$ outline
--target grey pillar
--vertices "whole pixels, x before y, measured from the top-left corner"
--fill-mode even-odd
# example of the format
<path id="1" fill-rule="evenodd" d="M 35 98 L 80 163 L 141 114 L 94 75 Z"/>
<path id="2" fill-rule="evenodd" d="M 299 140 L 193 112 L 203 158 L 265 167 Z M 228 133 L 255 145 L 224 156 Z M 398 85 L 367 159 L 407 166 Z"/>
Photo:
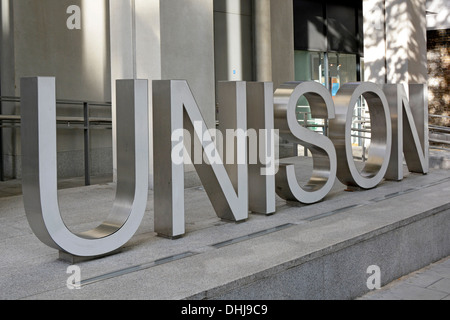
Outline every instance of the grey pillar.
<path id="1" fill-rule="evenodd" d="M 272 80 L 274 84 L 274 90 L 286 82 L 295 81 L 294 46 L 294 25 L 293 0 L 271 0 L 271 24 L 272 58 Z"/>
<path id="2" fill-rule="evenodd" d="M 254 0 L 254 15 L 255 59 L 255 71 L 256 81 L 262 82 L 267 81 L 272 81 L 272 44 L 271 21 L 271 0 Z"/>
<path id="3" fill-rule="evenodd" d="M 364 0 L 363 4 L 364 12 L 365 67 L 365 80 L 381 84 L 386 83 L 396 84 L 401 83 L 406 85 L 412 83 L 427 84 L 427 50 L 426 27 L 426 0 Z"/>
<path id="4" fill-rule="evenodd" d="M 426 84 L 428 71 L 427 68 L 427 47 L 426 24 L 426 0 L 385 0 L 386 12 L 386 38 L 387 48 L 386 52 L 387 66 L 387 83 L 399 83 L 408 84 L 413 83 Z"/>
<path id="5" fill-rule="evenodd" d="M 209 0 L 189 1 L 167 0 L 116 0 L 110 1 L 112 81 L 119 79 L 135 78 L 152 80 L 167 79 L 183 79 L 188 81 L 202 110 L 202 114 L 210 127 L 214 127 L 215 121 L 214 54 L 213 3 Z M 153 185 L 153 130 L 150 130 L 150 173 L 149 178 L 151 188 Z M 152 99 L 149 99 L 149 119 L 151 126 L 153 122 L 152 111 Z M 150 80 L 149 85 L 149 95 L 152 96 L 152 88 Z M 113 116 L 116 120 L 115 104 Z M 114 130 L 114 140 L 116 135 Z"/>
<path id="6" fill-rule="evenodd" d="M 161 78 L 161 54 L 160 31 L 160 0 L 116 0 L 110 2 L 111 62 L 111 71 L 112 83 L 115 84 L 116 79 L 147 79 L 152 80 Z M 149 136 L 149 179 L 150 187 L 153 188 L 153 153 L 152 112 L 151 99 L 149 99 L 149 121 L 150 125 Z M 116 149 L 115 147 L 117 139 L 116 130 L 114 125 L 113 136 L 113 145 L 114 155 L 113 159 L 116 159 Z M 113 120 L 115 124 L 117 119 L 116 110 L 116 104 L 113 100 Z M 151 80 L 149 83 L 149 94 L 151 97 L 152 91 Z M 117 163 L 114 161 L 114 171 L 116 176 Z M 115 97 L 115 85 L 113 85 L 113 97 Z"/>
<path id="7" fill-rule="evenodd" d="M 364 62 L 365 68 L 364 72 L 365 78 L 364 80 L 376 83 L 381 85 L 386 83 L 386 50 L 385 27 L 385 7 L 384 0 L 364 0 L 363 3 L 364 29 Z"/>

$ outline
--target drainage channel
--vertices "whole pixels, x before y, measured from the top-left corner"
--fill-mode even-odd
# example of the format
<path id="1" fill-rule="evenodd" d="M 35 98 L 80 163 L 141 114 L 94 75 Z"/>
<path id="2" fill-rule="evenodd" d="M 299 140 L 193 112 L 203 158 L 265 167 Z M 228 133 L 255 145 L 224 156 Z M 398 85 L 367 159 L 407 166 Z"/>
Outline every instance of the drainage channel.
<path id="1" fill-rule="evenodd" d="M 126 268 L 108 273 L 81 281 L 80 285 L 82 287 L 96 283 L 102 281 L 122 276 L 136 272 L 145 270 L 168 263 L 180 260 L 197 255 L 198 253 L 189 251 L 184 253 L 157 260 L 149 263 L 146 263 Z M 295 225 L 289 223 L 250 234 L 208 246 L 214 249 L 219 249 L 223 247 L 252 239 L 283 230 Z"/>
<path id="2" fill-rule="evenodd" d="M 351 209 L 362 207 L 370 204 L 377 203 L 398 197 L 407 194 L 429 188 L 446 182 L 450 181 L 450 178 L 446 178 L 441 180 L 428 184 L 420 186 L 414 188 L 410 188 L 402 191 L 393 193 L 380 197 L 375 198 L 359 204 L 356 204 L 341 208 L 328 212 L 319 214 L 305 219 L 306 221 L 311 222 L 325 218 L 339 213 L 347 211 Z"/>
<path id="3" fill-rule="evenodd" d="M 180 254 L 168 257 L 151 262 L 126 268 L 105 274 L 81 281 L 81 287 L 89 285 L 98 282 L 122 276 L 136 272 L 146 270 L 156 266 L 162 265 L 171 262 L 179 260 L 196 255 L 196 253 L 192 252 L 186 252 Z"/>
<path id="4" fill-rule="evenodd" d="M 282 225 L 276 227 L 261 231 L 250 234 L 240 237 L 229 240 L 215 244 L 214 244 L 210 246 L 216 249 L 217 249 L 230 245 L 245 241 L 259 237 L 265 235 L 280 231 L 288 228 L 294 226 L 294 224 L 290 223 Z"/>

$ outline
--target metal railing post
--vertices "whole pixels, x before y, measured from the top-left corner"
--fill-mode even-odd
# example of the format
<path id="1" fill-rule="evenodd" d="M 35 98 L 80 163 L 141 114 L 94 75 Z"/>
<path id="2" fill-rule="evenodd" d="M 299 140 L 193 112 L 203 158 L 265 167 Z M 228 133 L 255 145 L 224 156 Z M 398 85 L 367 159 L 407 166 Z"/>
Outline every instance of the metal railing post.
<path id="1" fill-rule="evenodd" d="M 304 127 L 307 128 L 308 128 L 308 114 L 306 111 L 304 114 Z M 304 148 L 304 156 L 307 157 L 308 155 L 308 150 L 305 146 Z"/>
<path id="2" fill-rule="evenodd" d="M 362 148 L 362 161 L 365 162 L 366 162 L 366 154 L 365 156 L 366 151 L 365 142 L 365 138 L 364 141 Z"/>
<path id="3" fill-rule="evenodd" d="M 85 183 L 86 187 L 91 185 L 90 172 L 90 134 L 89 107 L 89 103 L 85 102 L 83 103 L 84 119 L 84 159 L 85 179 Z"/>
<path id="4" fill-rule="evenodd" d="M 86 186 L 91 185 L 91 156 L 90 133 L 94 126 L 97 126 L 102 123 L 103 125 L 107 124 L 111 125 L 111 120 L 104 118 L 90 118 L 90 106 L 96 106 L 107 107 L 111 108 L 111 102 L 91 102 L 75 100 L 56 100 L 56 105 L 70 105 L 78 107 L 83 106 L 83 117 L 61 117 L 61 119 L 56 118 L 58 123 L 67 123 L 67 128 L 72 129 L 72 128 L 83 129 L 84 137 L 84 152 L 85 182 Z M 3 133 L 2 131 L 5 127 L 9 128 L 13 128 L 17 125 L 21 125 L 21 117 L 14 115 L 3 115 L 0 119 L 0 181 L 5 179 L 4 159 L 3 148 L 4 147 L 2 137 Z M 2 112 L 1 103 L 5 102 L 20 103 L 21 99 L 20 97 L 0 96 L 0 116 Z M 78 126 L 73 127 L 69 124 L 76 123 Z"/>
<path id="5" fill-rule="evenodd" d="M 0 181 L 5 181 L 4 172 L 4 166 L 3 147 L 3 122 L 4 121 L 0 120 Z M 2 113 L 2 101 L 0 101 L 0 116 Z"/>

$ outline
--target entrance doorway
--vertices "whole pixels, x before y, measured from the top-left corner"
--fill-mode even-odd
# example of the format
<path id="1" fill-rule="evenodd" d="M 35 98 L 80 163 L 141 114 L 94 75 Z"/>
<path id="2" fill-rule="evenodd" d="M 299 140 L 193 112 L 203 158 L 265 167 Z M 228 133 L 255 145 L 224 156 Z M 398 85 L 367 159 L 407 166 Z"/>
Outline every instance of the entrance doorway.
<path id="1" fill-rule="evenodd" d="M 332 96 L 336 96 L 341 86 L 347 83 L 359 81 L 364 78 L 363 71 L 363 59 L 355 54 L 331 52 L 320 52 L 296 50 L 295 55 L 296 81 L 314 81 L 320 83 L 329 89 Z M 354 158 L 365 161 L 370 143 L 370 117 L 365 100 L 362 98 L 354 107 L 354 113 L 352 129 L 352 139 Z M 307 100 L 303 97 L 298 101 L 297 108 L 297 119 L 301 125 L 313 131 L 327 135 L 328 123 L 323 119 L 313 119 L 311 116 L 310 108 Z M 309 151 L 300 146 L 294 146 L 295 152 L 298 147 L 298 154 L 307 156 Z"/>

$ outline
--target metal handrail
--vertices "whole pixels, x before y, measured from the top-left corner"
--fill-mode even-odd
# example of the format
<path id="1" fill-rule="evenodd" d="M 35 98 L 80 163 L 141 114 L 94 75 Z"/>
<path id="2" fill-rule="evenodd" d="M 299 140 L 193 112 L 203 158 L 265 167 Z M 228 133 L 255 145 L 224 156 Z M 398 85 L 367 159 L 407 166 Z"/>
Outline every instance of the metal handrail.
<path id="1" fill-rule="evenodd" d="M 105 102 L 78 100 L 61 99 L 57 99 L 55 104 L 72 105 L 82 105 L 85 103 L 87 103 L 92 106 L 107 106 L 111 107 L 112 106 L 112 102 Z M 0 96 L 0 101 L 5 102 L 20 102 L 21 98 L 20 97 L 8 96 Z"/>
<path id="2" fill-rule="evenodd" d="M 442 118 L 450 118 L 450 116 L 442 115 L 429 114 L 429 117 Z"/>
<path id="3" fill-rule="evenodd" d="M 430 132 L 431 131 L 435 131 L 450 132 L 450 127 L 446 127 L 431 125 L 429 125 Z"/>
<path id="4" fill-rule="evenodd" d="M 85 184 L 87 186 L 91 184 L 90 175 L 90 133 L 91 127 L 96 126 L 95 123 L 112 124 L 112 119 L 106 118 L 90 117 L 90 106 L 103 107 L 111 107 L 113 103 L 109 102 L 85 101 L 61 99 L 56 99 L 56 105 L 66 105 L 83 106 L 83 117 L 75 117 L 69 116 L 56 118 L 58 122 L 65 122 L 69 125 L 65 128 L 73 129 L 70 125 L 72 123 L 76 123 L 84 125 L 80 129 L 84 129 L 84 150 Z M 3 121 L 14 122 L 13 126 L 18 122 L 20 126 L 21 117 L 17 115 L 7 115 L 0 118 L 0 181 L 4 181 L 3 143 L 2 139 Z M 0 96 L 0 103 L 7 102 L 20 103 L 21 99 L 20 97 L 6 96 Z M 102 129 L 106 129 L 109 127 L 105 127 Z"/>
<path id="5" fill-rule="evenodd" d="M 450 141 L 445 140 L 437 139 L 433 137 L 430 137 L 429 142 L 430 140 L 430 146 L 432 142 L 433 143 L 441 146 L 439 148 L 434 145 L 430 147 L 446 150 L 448 150 L 449 149 Z M 450 132 L 450 127 L 445 126 L 441 126 L 429 124 L 429 129 L 430 133 L 441 133 L 446 134 Z M 431 118 L 450 119 L 450 116 L 442 115 L 435 115 L 431 114 L 430 113 L 429 118 Z"/>
<path id="6" fill-rule="evenodd" d="M 325 132 L 327 125 L 326 126 L 327 121 L 325 119 L 325 125 L 315 124 L 310 124 L 308 123 L 314 120 L 307 119 L 311 112 L 296 112 L 297 115 L 303 115 L 303 119 L 298 121 L 304 125 L 302 126 L 307 128 L 316 127 L 323 127 Z M 429 141 L 431 143 L 441 145 L 440 149 L 448 150 L 450 143 L 450 141 L 431 138 L 430 136 Z M 429 132 L 443 132 L 447 133 L 450 132 L 450 127 L 438 126 L 429 124 Z M 369 126 L 365 126 L 366 129 L 352 128 L 352 132 L 366 133 L 370 134 L 372 131 L 369 124 Z M 358 120 L 353 123 L 370 123 L 370 117 L 364 117 L 354 116 L 353 118 Z M 352 134 L 351 136 L 355 138 L 366 140 L 371 140 L 371 137 L 359 134 Z M 435 115 L 429 114 L 429 118 L 440 118 L 449 119 L 450 116 L 440 115 Z M 365 145 L 363 142 L 363 155 L 362 159 L 365 160 Z M 305 156 L 308 154 L 305 148 Z M 429 147 L 438 148 L 435 146 L 431 146 Z M 294 143 L 294 149 L 296 146 Z"/>

